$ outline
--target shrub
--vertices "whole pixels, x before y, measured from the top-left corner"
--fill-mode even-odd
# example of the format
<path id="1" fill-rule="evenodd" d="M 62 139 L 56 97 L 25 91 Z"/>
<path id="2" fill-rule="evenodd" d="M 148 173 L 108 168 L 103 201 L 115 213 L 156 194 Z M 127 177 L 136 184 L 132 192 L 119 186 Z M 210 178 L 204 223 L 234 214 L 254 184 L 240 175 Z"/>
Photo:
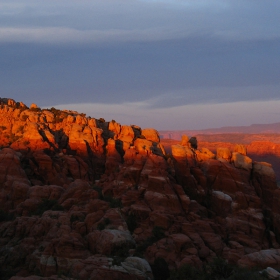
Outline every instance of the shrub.
<path id="1" fill-rule="evenodd" d="M 164 230 L 162 227 L 156 226 L 154 227 L 152 232 L 155 240 L 157 241 L 165 237 Z"/>
<path id="2" fill-rule="evenodd" d="M 70 222 L 72 223 L 76 221 L 78 221 L 83 222 L 85 218 L 84 216 L 76 215 L 77 214 L 72 214 L 70 218 Z"/>
<path id="3" fill-rule="evenodd" d="M 163 228 L 156 226 L 155 226 L 152 231 L 152 236 L 146 239 L 146 240 L 136 247 L 136 255 L 140 257 L 142 257 L 143 254 L 149 246 L 150 246 L 154 243 L 165 237 L 164 231 Z"/>
<path id="4" fill-rule="evenodd" d="M 106 228 L 105 227 L 109 224 L 111 223 L 109 222 L 111 222 L 109 218 L 105 218 L 103 221 L 98 224 L 97 228 L 98 230 L 102 230 Z"/>
<path id="5" fill-rule="evenodd" d="M 106 225 L 110 224 L 111 220 L 109 218 L 105 218 L 104 221 L 105 226 Z"/>
<path id="6" fill-rule="evenodd" d="M 184 265 L 179 268 L 179 269 L 171 271 L 169 280 L 180 280 L 187 279 L 206 280 L 205 275 L 203 270 L 199 270 L 199 269 L 191 265 L 187 264 Z"/>
<path id="7" fill-rule="evenodd" d="M 136 218 L 134 214 L 129 214 L 126 221 L 127 225 L 128 228 L 131 234 L 132 234 L 137 227 L 137 223 Z"/>
<path id="8" fill-rule="evenodd" d="M 0 211 L 0 222 L 9 221 L 13 220 L 15 217 L 13 213 L 8 212 L 1 210 Z"/>
<path id="9" fill-rule="evenodd" d="M 122 206 L 121 200 L 113 197 L 111 196 L 104 196 L 104 200 L 107 202 L 109 202 L 111 208 L 121 208 Z"/>
<path id="10" fill-rule="evenodd" d="M 171 159 L 173 158 L 172 154 L 168 153 L 165 155 L 164 156 L 164 157 L 166 160 Z"/>
<path id="11" fill-rule="evenodd" d="M 129 246 L 123 244 L 119 246 L 115 247 L 112 253 L 113 257 L 112 265 L 116 265 L 120 266 L 123 261 L 129 256 Z"/>
<path id="12" fill-rule="evenodd" d="M 210 279 L 224 278 L 225 279 L 229 278 L 233 273 L 234 271 L 234 267 L 231 265 L 225 260 L 221 258 L 215 258 L 207 267 L 207 271 L 209 275 Z"/>
<path id="13" fill-rule="evenodd" d="M 93 186 L 92 189 L 98 192 L 98 198 L 107 202 L 109 202 L 111 208 L 121 208 L 122 206 L 121 200 L 117 198 L 115 198 L 109 195 L 105 196 L 103 196 L 102 192 L 102 188 L 98 186 Z"/>
<path id="14" fill-rule="evenodd" d="M 58 115 L 57 114 L 53 120 L 53 123 L 59 123 L 63 121 L 64 119 L 64 118 Z"/>
<path id="15" fill-rule="evenodd" d="M 15 134 L 11 133 L 9 134 L 4 135 L 5 138 L 9 140 L 9 144 L 13 144 L 12 143 L 17 141 L 17 140 L 21 138 L 20 136 L 16 136 Z"/>
<path id="16" fill-rule="evenodd" d="M 22 125 L 18 127 L 17 132 L 19 132 L 23 133 L 24 127 L 23 125 Z"/>
<path id="17" fill-rule="evenodd" d="M 21 117 L 22 122 L 23 121 L 26 121 L 28 119 L 28 115 L 23 114 Z"/>
<path id="18" fill-rule="evenodd" d="M 39 107 L 35 108 L 34 106 L 34 108 L 30 108 L 29 110 L 35 112 L 40 112 L 41 110 L 41 108 Z"/>
<path id="19" fill-rule="evenodd" d="M 43 213 L 48 210 L 58 211 L 62 211 L 65 209 L 59 204 L 58 204 L 57 200 L 51 200 L 44 198 L 43 198 L 41 203 L 39 204 L 37 209 L 31 214 L 36 215 L 42 216 Z"/>
<path id="20" fill-rule="evenodd" d="M 53 123 L 58 123 L 62 122 L 67 115 L 68 114 L 60 110 L 53 107 L 51 109 L 47 109 L 54 114 L 54 115 Z"/>
<path id="21" fill-rule="evenodd" d="M 45 248 L 43 247 L 45 246 L 40 245 L 39 250 L 38 248 L 39 252 L 43 252 Z"/>
<path id="22" fill-rule="evenodd" d="M 154 279 L 157 280 L 165 280 L 169 279 L 170 275 L 170 274 L 167 262 L 162 258 L 156 258 L 153 265 L 151 265 L 152 271 L 153 271 Z M 195 278 L 189 278 L 192 279 L 197 279 Z"/>
<path id="23" fill-rule="evenodd" d="M 53 107 L 50 107 L 52 108 L 48 110 L 50 111 L 55 115 L 60 114 L 61 110 L 57 109 Z"/>
<path id="24" fill-rule="evenodd" d="M 101 231 L 105 229 L 105 226 L 102 222 L 97 225 L 97 229 Z"/>
<path id="25" fill-rule="evenodd" d="M 98 192 L 98 198 L 100 199 L 104 199 L 102 192 L 102 188 L 98 186 L 93 186 L 92 189 Z"/>

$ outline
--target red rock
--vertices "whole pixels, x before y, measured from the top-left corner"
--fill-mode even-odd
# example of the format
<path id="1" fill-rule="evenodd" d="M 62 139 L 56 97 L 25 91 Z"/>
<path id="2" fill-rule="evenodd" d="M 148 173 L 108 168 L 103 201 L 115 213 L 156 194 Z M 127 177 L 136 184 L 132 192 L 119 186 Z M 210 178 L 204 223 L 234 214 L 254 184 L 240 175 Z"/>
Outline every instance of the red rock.
<path id="1" fill-rule="evenodd" d="M 121 250 L 122 247 L 128 248 L 132 248 L 135 246 L 135 242 L 131 235 L 128 231 L 123 231 L 112 229 L 113 230 L 106 229 L 102 230 L 99 236 L 96 241 L 96 251 L 101 254 L 105 255 L 109 255 L 114 254 L 117 250 Z"/>
<path id="2" fill-rule="evenodd" d="M 224 145 L 232 150 L 220 150 L 216 160 L 214 154 L 206 148 L 190 149 L 188 138 L 184 137 L 182 145 L 173 145 L 173 156 L 163 156 L 165 152 L 159 140 L 157 131 L 153 129 L 142 130 L 136 126 L 122 126 L 114 121 L 108 122 L 92 119 L 73 111 L 27 109 L 16 102 L 4 100 L 0 108 L 0 142 L 13 148 L 0 150 L 0 190 L 1 214 L 7 220 L 0 223 L 0 263 L 3 268 L 13 266 L 20 278 L 40 272 L 45 277 L 57 279 L 59 271 L 78 279 L 147 279 L 152 277 L 149 265 L 145 260 L 137 258 L 134 254 L 149 241 L 150 245 L 141 252 L 152 265 L 158 256 L 164 258 L 172 270 L 186 264 L 200 266 L 218 255 L 235 264 L 240 259 L 245 263 L 257 263 L 251 255 L 263 249 L 280 247 L 277 241 L 280 221 L 278 191 L 273 170 L 269 164 L 251 162 L 243 146 Z M 42 209 L 43 201 L 56 201 L 56 208 L 49 204 L 49 209 Z M 17 216 L 15 220 L 8 220 L 10 214 Z M 129 257 L 119 263 L 119 257 Z M 20 149 L 20 154 L 13 149 Z M 267 145 L 268 150 L 274 147 Z"/>
<path id="3" fill-rule="evenodd" d="M 272 267 L 278 267 L 280 263 L 280 250 L 278 249 L 269 249 L 265 250 L 262 250 L 258 252 L 251 253 L 244 256 L 238 261 L 239 266 L 254 267 L 265 268 L 269 266 Z"/>
<path id="4" fill-rule="evenodd" d="M 200 150 L 196 150 L 196 156 L 198 161 L 204 161 L 210 159 L 214 159 L 215 157 L 215 156 L 209 149 L 205 148 L 201 148 Z"/>
<path id="5" fill-rule="evenodd" d="M 182 146 L 186 146 L 190 148 L 189 137 L 186 135 L 182 135 L 182 137 L 180 145 Z"/>
<path id="6" fill-rule="evenodd" d="M 59 201 L 59 203 L 63 204 L 67 199 L 72 198 L 76 201 L 78 202 L 80 200 L 86 199 L 90 199 L 90 198 L 87 191 L 89 190 L 90 186 L 88 182 L 81 180 L 76 180 L 72 183 L 71 183 L 67 189 L 60 198 Z"/>
<path id="7" fill-rule="evenodd" d="M 51 112 L 47 110 L 43 110 L 42 113 L 44 115 L 46 122 L 51 123 L 54 121 L 54 114 Z"/>
<path id="8" fill-rule="evenodd" d="M 233 155 L 232 156 L 231 160 L 236 168 L 242 168 L 249 171 L 252 169 L 252 160 L 248 157 L 236 152 L 235 152 L 231 154 Z"/>
<path id="9" fill-rule="evenodd" d="M 125 126 L 121 126 L 121 131 L 118 137 L 118 139 L 122 141 L 123 142 L 130 144 L 133 142 L 134 136 L 134 132 L 131 126 L 129 126 L 123 125 Z M 126 150 L 125 148 L 124 150 Z"/>
<path id="10" fill-rule="evenodd" d="M 118 123 L 114 121 L 112 121 L 109 123 L 109 127 L 108 129 L 114 133 L 113 138 L 116 139 L 117 139 L 117 138 L 121 131 L 121 125 Z"/>
<path id="11" fill-rule="evenodd" d="M 216 154 L 217 159 L 221 159 L 229 162 L 230 160 L 232 155 L 230 150 L 227 148 L 217 148 L 217 156 Z"/>
<path id="12" fill-rule="evenodd" d="M 137 202 L 137 204 L 135 204 L 131 205 L 130 209 L 133 214 L 140 220 L 145 220 L 149 215 L 152 210 L 151 209 L 145 202 Z"/>
<path id="13" fill-rule="evenodd" d="M 273 202 L 273 192 L 276 190 L 277 186 L 275 176 L 275 174 L 270 164 L 263 162 L 259 163 L 254 161 L 253 166 L 253 184 L 255 188 L 258 195 L 263 199 L 264 203 L 271 206 Z"/>
<path id="14" fill-rule="evenodd" d="M 172 155 L 176 158 L 194 157 L 194 154 L 193 149 L 192 151 L 189 147 L 178 145 L 172 145 Z"/>
<path id="15" fill-rule="evenodd" d="M 142 134 L 145 138 L 146 139 L 150 141 L 158 143 L 159 141 L 160 143 L 159 133 L 155 129 L 149 128 L 145 128 L 147 129 L 142 129 Z"/>
<path id="16" fill-rule="evenodd" d="M 236 152 L 242 155 L 246 156 L 247 154 L 247 149 L 244 145 L 238 144 L 234 147 L 234 152 Z"/>
<path id="17" fill-rule="evenodd" d="M 206 161 L 201 164 L 201 168 L 206 174 L 208 187 L 213 189 L 222 191 L 227 194 L 233 194 L 239 191 L 243 192 L 246 183 L 250 184 L 249 183 L 249 173 L 247 178 L 243 177 L 243 173 L 241 173 L 235 168 L 227 162 L 224 163 L 217 160 L 211 160 Z M 244 179 L 248 180 L 244 182 Z"/>
<path id="18" fill-rule="evenodd" d="M 228 195 L 220 191 L 214 191 L 213 190 L 211 199 L 212 207 L 213 211 L 219 215 L 224 217 L 228 216 L 229 212 L 230 214 L 232 210 L 232 198 Z"/>

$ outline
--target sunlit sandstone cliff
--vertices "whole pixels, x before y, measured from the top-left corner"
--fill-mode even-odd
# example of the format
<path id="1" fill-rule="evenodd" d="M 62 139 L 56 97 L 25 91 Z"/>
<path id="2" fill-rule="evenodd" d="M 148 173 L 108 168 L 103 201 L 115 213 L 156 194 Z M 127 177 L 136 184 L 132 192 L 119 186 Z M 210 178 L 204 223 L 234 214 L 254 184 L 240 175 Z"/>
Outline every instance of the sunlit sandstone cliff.
<path id="1" fill-rule="evenodd" d="M 106 122 L 102 119 L 90 118 L 76 112 L 51 109 L 42 110 L 34 104 L 28 108 L 22 103 L 2 98 L 0 112 L 1 131 L 0 136 L 0 207 L 1 211 L 0 234 L 0 266 L 3 279 L 32 279 L 40 279 L 54 275 L 52 279 L 59 279 L 62 275 L 76 279 L 153 279 L 158 258 L 164 259 L 169 269 L 177 269 L 184 264 L 200 266 L 218 256 L 224 258 L 229 262 L 243 266 L 276 267 L 280 265 L 280 207 L 280 192 L 276 185 L 275 174 L 270 164 L 262 162 L 254 162 L 247 156 L 245 147 L 239 144 L 231 150 L 221 147 L 214 153 L 204 148 L 196 149 L 185 136 L 180 144 L 172 146 L 172 155 L 166 155 L 155 129 L 143 129 L 134 125 L 121 125 L 114 121 Z"/>

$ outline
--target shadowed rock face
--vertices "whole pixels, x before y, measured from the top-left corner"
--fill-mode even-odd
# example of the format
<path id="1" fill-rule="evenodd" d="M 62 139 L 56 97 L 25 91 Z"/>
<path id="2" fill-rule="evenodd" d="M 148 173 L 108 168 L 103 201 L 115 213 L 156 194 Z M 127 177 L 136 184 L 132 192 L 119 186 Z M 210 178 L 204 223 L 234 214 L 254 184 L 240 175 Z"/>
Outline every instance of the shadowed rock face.
<path id="1" fill-rule="evenodd" d="M 279 266 L 277 256 L 279 248 L 280 194 L 271 165 L 261 162 L 254 162 L 247 156 L 245 147 L 239 146 L 232 149 L 219 149 L 215 154 L 204 148 L 193 149 L 185 136 L 181 144 L 172 146 L 172 155 L 166 156 L 155 129 L 140 129 L 136 126 L 122 126 L 114 121 L 108 123 L 103 120 L 92 119 L 73 111 L 42 110 L 33 104 L 30 109 L 22 103 L 18 103 L 10 99 L 1 99 L 0 118 L 1 124 L 0 143 L 2 147 L 0 151 L 0 257 L 3 279 L 7 279 L 16 274 L 12 279 L 38 279 L 44 277 L 48 279 L 60 279 L 64 277 L 80 279 L 153 279 L 152 266 L 158 258 L 164 258 L 170 269 L 176 269 L 185 264 L 199 266 L 220 255 L 231 263 L 252 266 Z"/>

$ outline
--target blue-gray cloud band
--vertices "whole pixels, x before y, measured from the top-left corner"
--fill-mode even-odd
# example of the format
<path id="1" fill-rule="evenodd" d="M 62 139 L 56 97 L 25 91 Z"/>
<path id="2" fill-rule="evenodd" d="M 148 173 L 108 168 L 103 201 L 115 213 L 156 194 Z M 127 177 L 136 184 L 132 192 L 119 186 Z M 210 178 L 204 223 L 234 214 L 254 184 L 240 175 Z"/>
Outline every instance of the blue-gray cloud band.
<path id="1" fill-rule="evenodd" d="M 0 1 L 0 72 L 1 96 L 8 96 L 28 102 L 36 102 L 45 106 L 62 103 L 90 102 L 113 104 L 145 101 L 152 107 L 166 107 L 188 104 L 229 102 L 255 100 L 279 99 L 280 54 L 279 1 L 149 1 L 30 1 Z"/>

